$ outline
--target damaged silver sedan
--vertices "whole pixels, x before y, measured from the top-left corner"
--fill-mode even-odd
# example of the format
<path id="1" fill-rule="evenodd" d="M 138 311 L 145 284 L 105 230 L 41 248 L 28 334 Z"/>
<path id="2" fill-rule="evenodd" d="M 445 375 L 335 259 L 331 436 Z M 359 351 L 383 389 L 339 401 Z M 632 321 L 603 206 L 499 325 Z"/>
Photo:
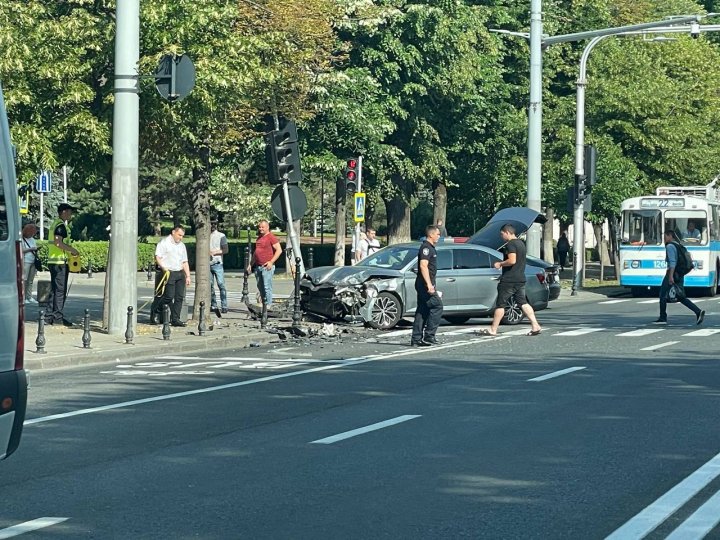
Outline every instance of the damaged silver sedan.
<path id="1" fill-rule="evenodd" d="M 417 255 L 420 243 L 412 242 L 387 246 L 352 267 L 322 267 L 308 270 L 301 284 L 301 304 L 303 311 L 325 319 L 352 322 L 365 322 L 375 328 L 386 330 L 395 327 L 403 317 L 413 316 L 416 308 L 416 294 L 414 285 L 417 274 Z M 462 324 L 471 318 L 491 316 L 496 298 L 497 281 L 501 272 L 493 267 L 493 263 L 503 258 L 501 253 L 492 248 L 476 244 L 441 242 L 436 245 L 438 256 L 437 287 L 443 294 L 444 318 L 453 324 Z M 526 268 L 527 283 L 526 290 L 528 301 L 536 311 L 546 308 L 550 299 L 544 269 L 528 264 Z M 516 302 L 512 298 L 508 303 L 504 320 L 505 324 L 517 324 L 525 317 Z"/>

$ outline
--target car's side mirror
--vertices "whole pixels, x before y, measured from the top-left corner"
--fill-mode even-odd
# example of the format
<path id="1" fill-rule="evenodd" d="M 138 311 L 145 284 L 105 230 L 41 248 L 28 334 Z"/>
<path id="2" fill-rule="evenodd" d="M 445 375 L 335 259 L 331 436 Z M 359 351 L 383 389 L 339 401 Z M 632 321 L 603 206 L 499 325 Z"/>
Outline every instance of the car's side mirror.
<path id="1" fill-rule="evenodd" d="M 418 268 L 416 267 L 412 267 L 410 270 L 412 273 L 417 274 L 418 272 Z"/>

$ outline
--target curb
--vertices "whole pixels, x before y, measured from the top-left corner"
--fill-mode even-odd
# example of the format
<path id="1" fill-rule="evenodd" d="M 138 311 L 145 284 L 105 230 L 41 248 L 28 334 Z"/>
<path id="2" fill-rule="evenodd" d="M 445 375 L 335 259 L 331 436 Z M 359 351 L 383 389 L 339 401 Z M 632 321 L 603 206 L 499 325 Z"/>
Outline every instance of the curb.
<path id="1" fill-rule="evenodd" d="M 133 361 L 135 362 L 163 355 L 182 353 L 205 352 L 234 348 L 244 348 L 263 345 L 278 340 L 277 336 L 265 331 L 258 331 L 245 334 L 241 337 L 233 337 L 229 335 L 213 336 L 185 336 L 181 339 L 166 341 L 159 337 L 155 343 L 128 345 L 121 341 L 116 342 L 117 348 L 111 349 L 87 349 L 77 346 L 75 351 L 59 354 L 39 354 L 34 351 L 25 349 L 25 370 L 32 371 Z"/>

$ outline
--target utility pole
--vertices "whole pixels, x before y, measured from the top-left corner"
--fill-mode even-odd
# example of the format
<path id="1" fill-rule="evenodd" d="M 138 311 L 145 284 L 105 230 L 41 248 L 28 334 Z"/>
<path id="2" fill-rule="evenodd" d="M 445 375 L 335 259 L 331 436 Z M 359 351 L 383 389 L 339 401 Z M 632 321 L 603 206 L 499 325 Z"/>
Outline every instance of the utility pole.
<path id="1" fill-rule="evenodd" d="M 115 65 L 113 125 L 113 143 L 111 235 L 110 245 L 108 331 L 112 335 L 123 334 L 126 329 L 128 305 L 133 307 L 133 332 L 136 324 L 137 288 L 136 279 L 137 263 L 138 207 L 138 155 L 139 133 L 139 75 L 138 71 L 139 55 L 139 0 L 117 0 L 116 16 Z"/>
<path id="2" fill-rule="evenodd" d="M 531 0 L 530 43 L 530 99 L 528 112 L 527 207 L 540 212 L 541 208 L 542 132 L 542 41 L 543 37 L 542 10 L 542 0 Z M 540 257 L 541 224 L 533 224 L 528 231 L 526 237 L 527 251 L 529 256 Z"/>

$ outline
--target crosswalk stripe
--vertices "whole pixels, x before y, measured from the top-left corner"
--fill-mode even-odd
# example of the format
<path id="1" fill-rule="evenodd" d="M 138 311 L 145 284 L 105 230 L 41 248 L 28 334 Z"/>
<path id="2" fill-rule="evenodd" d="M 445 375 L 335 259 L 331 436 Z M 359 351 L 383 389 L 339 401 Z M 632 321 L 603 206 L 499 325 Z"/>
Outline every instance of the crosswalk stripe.
<path id="1" fill-rule="evenodd" d="M 670 342 L 666 342 L 650 346 L 641 349 L 639 350 L 648 351 L 652 351 L 679 343 L 679 341 L 668 341 Z"/>
<path id="2" fill-rule="evenodd" d="M 558 336 L 579 336 L 587 334 L 604 330 L 603 328 L 580 328 L 574 330 L 556 333 L 553 335 Z"/>
<path id="3" fill-rule="evenodd" d="M 682 335 L 684 336 L 691 337 L 705 337 L 713 335 L 717 333 L 720 333 L 720 329 L 702 329 L 696 330 Z"/>
<path id="4" fill-rule="evenodd" d="M 617 300 L 612 300 L 599 302 L 599 304 L 613 304 L 627 302 L 631 300 L 629 299 L 615 299 Z"/>
<path id="5" fill-rule="evenodd" d="M 659 332 L 664 330 L 659 328 L 657 329 L 640 329 L 622 333 L 615 335 L 620 336 L 635 337 L 648 335 Z"/>
<path id="6" fill-rule="evenodd" d="M 638 304 L 654 304 L 659 302 L 659 299 L 655 298 L 656 299 L 641 301 L 639 301 Z"/>

